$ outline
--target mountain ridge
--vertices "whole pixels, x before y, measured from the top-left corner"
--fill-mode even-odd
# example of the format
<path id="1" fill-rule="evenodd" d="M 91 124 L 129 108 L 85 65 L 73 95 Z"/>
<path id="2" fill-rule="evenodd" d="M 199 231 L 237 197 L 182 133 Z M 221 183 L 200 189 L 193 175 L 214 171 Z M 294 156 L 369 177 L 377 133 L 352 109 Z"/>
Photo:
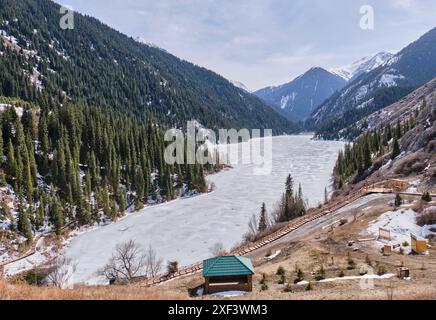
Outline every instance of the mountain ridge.
<path id="1" fill-rule="evenodd" d="M 4 74 L 11 75 L 0 78 L 0 88 L 10 88 L 10 90 L 0 90 L 0 95 L 17 97 L 29 101 L 34 101 L 38 95 L 46 95 L 46 99 L 61 102 L 66 99 L 82 104 L 111 110 L 130 115 L 142 121 L 152 119 L 165 127 L 182 127 L 186 125 L 186 121 L 194 119 L 211 129 L 228 128 L 256 128 L 263 129 L 272 128 L 275 134 L 298 132 L 298 127 L 277 113 L 255 96 L 235 87 L 226 79 L 211 71 L 188 62 L 149 44 L 144 44 L 115 30 L 94 18 L 75 13 L 75 26 L 73 30 L 60 30 L 59 25 L 59 5 L 49 0 L 4 0 L 0 15 L 1 29 L 9 36 L 13 37 L 23 52 L 32 52 L 32 56 L 16 58 L 23 59 L 25 66 L 20 68 L 30 71 L 35 70 L 43 88 L 39 94 L 27 83 L 29 79 L 17 73 L 18 65 L 10 66 L 9 62 L 4 64 Z"/>
<path id="2" fill-rule="evenodd" d="M 311 114 L 313 110 L 336 91 L 342 88 L 347 82 L 343 79 L 320 67 L 313 67 L 306 72 L 287 83 L 276 87 L 266 87 L 253 93 L 283 114 L 289 119 L 295 121 L 301 121 Z"/>
<path id="3" fill-rule="evenodd" d="M 384 64 L 366 74 L 362 74 L 343 88 L 341 92 L 335 94 L 327 100 L 314 111 L 306 123 L 306 127 L 317 129 L 317 136 L 326 139 L 353 139 L 352 135 L 348 137 L 340 135 L 341 130 L 370 114 L 383 108 L 399 100 L 420 86 L 429 81 L 436 76 L 436 34 L 436 27 L 406 47 Z"/>
<path id="4" fill-rule="evenodd" d="M 360 59 L 352 63 L 351 65 L 343 67 L 329 69 L 329 71 L 342 77 L 348 81 L 353 81 L 362 74 L 367 73 L 384 64 L 390 60 L 394 55 L 394 54 L 387 52 L 383 51 L 372 56 L 368 56 Z"/>

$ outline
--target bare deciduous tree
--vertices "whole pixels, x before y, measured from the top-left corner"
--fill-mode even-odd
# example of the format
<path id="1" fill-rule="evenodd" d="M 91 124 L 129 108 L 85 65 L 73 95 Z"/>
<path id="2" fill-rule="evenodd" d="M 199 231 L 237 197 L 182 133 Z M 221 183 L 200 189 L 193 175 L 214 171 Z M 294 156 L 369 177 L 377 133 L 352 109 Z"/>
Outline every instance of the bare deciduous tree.
<path id="1" fill-rule="evenodd" d="M 244 236 L 244 238 L 246 242 L 253 242 L 258 232 L 258 223 L 257 218 L 254 214 L 250 219 L 248 225 L 249 230 L 248 231 Z"/>
<path id="2" fill-rule="evenodd" d="M 210 249 L 210 251 L 214 257 L 224 256 L 227 255 L 227 252 L 222 243 L 215 243 Z"/>
<path id="3" fill-rule="evenodd" d="M 150 245 L 147 251 L 146 256 L 146 270 L 147 276 L 152 277 L 156 277 L 161 270 L 162 269 L 163 261 L 162 259 L 158 258 L 156 253 L 152 246 Z"/>
<path id="4" fill-rule="evenodd" d="M 124 281 L 130 282 L 134 278 L 143 275 L 150 277 L 155 277 L 162 268 L 163 260 L 158 258 L 156 253 L 150 245 L 145 254 L 133 240 L 128 241 L 128 242 L 117 245 L 116 250 L 108 262 L 98 273 L 111 281 L 121 282 Z"/>
<path id="5" fill-rule="evenodd" d="M 71 259 L 64 256 L 65 255 L 60 255 L 51 261 L 48 265 L 49 273 L 47 277 L 48 282 L 56 287 L 64 289 L 72 286 L 71 280 L 76 269 L 77 264 Z"/>
<path id="6" fill-rule="evenodd" d="M 117 282 L 124 281 L 131 281 L 133 278 L 141 273 L 144 274 L 146 270 L 146 260 L 145 256 L 133 240 L 131 240 L 125 243 L 117 245 L 114 253 L 106 265 L 99 272 L 99 274 L 105 276 L 109 280 L 116 280 Z"/>

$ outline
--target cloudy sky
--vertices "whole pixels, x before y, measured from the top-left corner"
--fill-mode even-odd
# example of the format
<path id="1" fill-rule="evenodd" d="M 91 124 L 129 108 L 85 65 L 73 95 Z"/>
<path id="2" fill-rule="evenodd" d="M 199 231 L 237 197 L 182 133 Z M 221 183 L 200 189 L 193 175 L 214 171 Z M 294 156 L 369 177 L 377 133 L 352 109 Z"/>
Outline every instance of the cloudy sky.
<path id="1" fill-rule="evenodd" d="M 396 52 L 435 26 L 436 1 L 430 0 L 228 0 L 56 0 L 60 3 L 72 6 L 74 10 L 96 17 L 105 23 L 132 37 L 140 37 L 159 46 L 180 57 L 199 65 L 209 68 L 229 79 L 242 82 L 251 90 L 287 82 L 315 65 L 328 68 L 346 65 L 365 56 L 374 54 L 380 51 Z M 375 13 L 375 30 L 361 30 L 360 25 L 361 14 L 359 9 L 364 5 L 372 5 Z"/>

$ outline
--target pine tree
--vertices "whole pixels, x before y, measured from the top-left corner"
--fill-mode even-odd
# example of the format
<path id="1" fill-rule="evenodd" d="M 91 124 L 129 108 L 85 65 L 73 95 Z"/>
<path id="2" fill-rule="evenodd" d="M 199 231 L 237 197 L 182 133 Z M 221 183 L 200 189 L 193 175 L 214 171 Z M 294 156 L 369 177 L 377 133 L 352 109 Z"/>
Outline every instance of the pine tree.
<path id="1" fill-rule="evenodd" d="M 403 203 L 403 200 L 400 194 L 397 194 L 395 200 L 395 205 L 396 207 L 400 207 Z"/>
<path id="2" fill-rule="evenodd" d="M 64 225 L 64 216 L 61 210 L 60 206 L 59 201 L 56 196 L 52 194 L 50 198 L 49 209 L 49 215 L 51 219 L 55 233 L 58 237 L 61 236 L 62 229 Z"/>
<path id="3" fill-rule="evenodd" d="M 31 169 L 30 164 L 29 157 L 27 154 L 27 156 L 24 163 L 25 169 L 25 173 L 24 171 L 26 184 L 27 196 L 28 196 L 27 199 L 29 203 L 32 203 L 33 195 L 33 182 Z"/>
<path id="4" fill-rule="evenodd" d="M 28 243 L 32 243 L 33 237 L 30 220 L 29 219 L 29 211 L 31 210 L 25 210 L 21 204 L 19 207 L 18 219 L 17 226 L 18 231 L 26 238 Z M 20 204 L 24 201 L 21 199 Z"/>
<path id="5" fill-rule="evenodd" d="M 425 192 L 422 196 L 422 200 L 426 202 L 430 202 L 432 201 L 432 197 L 430 193 L 429 192 Z"/>
<path id="6" fill-rule="evenodd" d="M 43 189 L 42 188 L 39 192 L 39 196 L 38 194 L 40 204 L 39 205 L 36 211 L 35 218 L 35 227 L 38 229 L 44 226 L 45 212 L 46 199 L 45 198 L 45 193 Z"/>
<path id="7" fill-rule="evenodd" d="M 258 231 L 261 232 L 265 231 L 268 227 L 268 220 L 267 216 L 266 207 L 265 203 L 263 203 L 261 209 L 261 211 L 259 221 Z"/>
<path id="8" fill-rule="evenodd" d="M 303 192 L 302 191 L 302 187 L 300 183 L 297 197 L 295 202 L 297 206 L 296 210 L 296 214 L 299 216 L 302 216 L 306 214 L 306 206 L 304 200 Z"/>
<path id="9" fill-rule="evenodd" d="M 7 157 L 7 173 L 10 177 L 11 178 L 15 178 L 16 176 L 17 164 L 15 159 L 14 150 L 11 139 L 8 144 Z"/>
<path id="10" fill-rule="evenodd" d="M 289 174 L 286 180 L 285 187 L 286 197 L 290 198 L 293 197 L 293 185 L 294 187 L 293 180 L 291 174 Z"/>

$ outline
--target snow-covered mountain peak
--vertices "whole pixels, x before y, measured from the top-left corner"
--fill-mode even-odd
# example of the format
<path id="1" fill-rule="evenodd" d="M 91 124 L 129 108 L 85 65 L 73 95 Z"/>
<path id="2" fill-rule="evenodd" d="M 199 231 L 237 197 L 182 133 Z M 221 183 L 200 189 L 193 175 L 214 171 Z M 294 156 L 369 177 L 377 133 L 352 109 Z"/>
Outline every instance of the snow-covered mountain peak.
<path id="1" fill-rule="evenodd" d="M 355 79 L 361 75 L 369 72 L 383 65 L 393 58 L 394 54 L 387 52 L 381 52 L 373 56 L 365 57 L 356 61 L 348 66 L 336 68 L 331 69 L 330 71 L 335 74 L 343 78 L 348 81 Z"/>

